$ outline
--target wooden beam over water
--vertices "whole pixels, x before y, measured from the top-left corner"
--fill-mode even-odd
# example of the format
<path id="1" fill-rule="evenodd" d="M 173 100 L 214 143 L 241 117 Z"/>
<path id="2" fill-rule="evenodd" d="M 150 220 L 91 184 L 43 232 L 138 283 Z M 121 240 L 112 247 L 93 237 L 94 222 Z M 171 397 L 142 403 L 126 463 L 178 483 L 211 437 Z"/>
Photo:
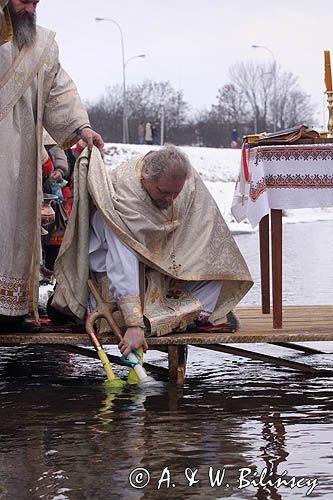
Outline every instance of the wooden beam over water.
<path id="1" fill-rule="evenodd" d="M 236 311 L 241 321 L 241 331 L 232 334 L 220 333 L 173 333 L 165 336 L 148 338 L 147 341 L 150 347 L 159 346 L 196 344 L 196 345 L 219 344 L 255 343 L 277 343 L 327 341 L 333 341 L 333 306 L 288 306 L 283 309 L 284 318 L 283 327 L 277 330 L 273 329 L 272 314 L 261 314 L 261 308 L 240 308 Z M 91 345 L 88 335 L 84 333 L 61 333 L 56 331 L 51 333 L 0 333 L 0 347 L 39 344 L 61 344 L 86 346 Z M 108 335 L 101 338 L 104 345 L 113 345 L 119 342 L 113 337 Z"/>
<path id="2" fill-rule="evenodd" d="M 203 349 L 207 349 L 225 353 L 238 356 L 260 361 L 270 364 L 290 368 L 304 373 L 313 374 L 332 376 L 333 375 L 333 371 L 325 370 L 319 370 L 315 368 L 305 364 L 268 355 L 260 353 L 238 348 L 238 347 L 222 345 L 201 345 L 199 346 L 195 346 Z"/>

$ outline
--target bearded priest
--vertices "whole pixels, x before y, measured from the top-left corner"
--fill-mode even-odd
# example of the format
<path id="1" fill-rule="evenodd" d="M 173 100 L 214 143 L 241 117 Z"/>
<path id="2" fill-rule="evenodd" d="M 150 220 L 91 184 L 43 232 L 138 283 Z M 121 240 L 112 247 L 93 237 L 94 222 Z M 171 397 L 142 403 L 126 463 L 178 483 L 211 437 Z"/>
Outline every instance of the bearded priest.
<path id="1" fill-rule="evenodd" d="M 88 117 L 72 80 L 60 65 L 58 55 L 58 47 L 55 41 L 55 33 L 36 25 L 36 10 L 39 0 L 0 0 L 0 187 L 0 332 L 12 329 L 19 331 L 24 329 L 24 319 L 30 308 L 37 316 L 38 294 L 38 276 L 40 260 L 40 214 L 42 199 L 42 177 L 41 170 L 42 132 L 44 127 L 56 142 L 63 147 L 69 147 L 81 138 L 90 148 L 94 145 L 103 150 L 103 140 L 90 126 Z"/>

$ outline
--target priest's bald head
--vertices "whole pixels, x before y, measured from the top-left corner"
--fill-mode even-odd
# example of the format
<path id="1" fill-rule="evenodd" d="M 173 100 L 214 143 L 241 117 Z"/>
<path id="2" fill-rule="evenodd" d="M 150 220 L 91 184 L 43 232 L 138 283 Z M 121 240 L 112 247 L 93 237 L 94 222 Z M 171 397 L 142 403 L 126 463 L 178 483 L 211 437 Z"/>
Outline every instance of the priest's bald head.
<path id="1" fill-rule="evenodd" d="M 40 0 L 10 0 L 8 4 L 10 14 L 13 27 L 13 40 L 20 50 L 25 46 L 29 46 L 34 44 L 36 37 L 36 7 Z"/>
<path id="2" fill-rule="evenodd" d="M 154 204 L 160 209 L 164 209 L 169 207 L 174 199 L 179 195 L 183 188 L 186 180 L 190 174 L 191 166 L 187 156 L 178 149 L 172 145 L 168 145 L 158 150 L 149 152 L 142 160 L 142 185 Z"/>

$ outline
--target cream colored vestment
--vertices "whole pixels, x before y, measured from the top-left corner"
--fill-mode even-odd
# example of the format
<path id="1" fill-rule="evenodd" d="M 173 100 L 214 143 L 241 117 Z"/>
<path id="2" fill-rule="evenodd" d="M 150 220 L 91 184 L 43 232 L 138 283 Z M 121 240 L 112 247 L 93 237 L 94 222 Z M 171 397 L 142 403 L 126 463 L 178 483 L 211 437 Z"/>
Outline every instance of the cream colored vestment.
<path id="1" fill-rule="evenodd" d="M 223 280 L 223 286 L 215 309 L 210 318 L 211 322 L 219 322 L 241 299 L 253 284 L 245 262 L 237 246 L 214 201 L 197 172 L 193 169 L 181 192 L 174 202 L 173 206 L 166 210 L 159 210 L 153 203 L 141 184 L 141 158 L 134 159 L 110 172 L 106 170 L 98 150 L 94 148 L 90 157 L 86 150 L 78 160 L 74 172 L 74 183 L 75 189 L 73 210 L 55 268 L 58 288 L 54 302 L 55 307 L 68 311 L 82 319 L 86 311 L 87 297 L 89 226 L 89 198 L 99 212 L 105 222 L 125 245 L 134 251 L 145 264 L 155 271 L 162 281 L 155 283 L 157 290 L 155 294 L 153 282 L 151 289 L 151 303 L 144 306 L 158 311 L 160 305 L 157 295 L 163 287 L 163 276 L 187 281 L 214 280 Z M 165 334 L 168 327 L 172 326 L 173 320 L 168 324 L 167 318 L 161 318 L 161 324 Z M 174 303 L 175 310 L 181 305 Z"/>
<path id="2" fill-rule="evenodd" d="M 63 146 L 69 145 L 77 140 L 75 129 L 89 123 L 87 113 L 83 108 L 74 83 L 60 65 L 58 57 L 58 47 L 54 39 L 55 33 L 38 26 L 36 43 L 19 51 L 12 41 L 0 45 L 0 235 L 0 314 L 12 316 L 26 314 L 31 304 L 36 312 L 38 294 L 38 276 L 40 256 L 40 213 L 42 197 L 41 175 L 42 153 L 42 131 L 43 125 L 57 143 Z"/>

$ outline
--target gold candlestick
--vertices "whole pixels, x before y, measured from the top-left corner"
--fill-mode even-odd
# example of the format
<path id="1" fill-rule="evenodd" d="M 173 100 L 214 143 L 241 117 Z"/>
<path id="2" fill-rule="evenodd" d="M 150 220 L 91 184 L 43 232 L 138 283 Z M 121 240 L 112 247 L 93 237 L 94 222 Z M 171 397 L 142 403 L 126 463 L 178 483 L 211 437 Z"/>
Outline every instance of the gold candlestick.
<path id="1" fill-rule="evenodd" d="M 325 49 L 324 54 L 324 75 L 326 90 L 328 107 L 329 117 L 327 128 L 328 130 L 328 137 L 333 137 L 333 95 L 332 76 L 330 56 L 330 51 Z"/>
<path id="2" fill-rule="evenodd" d="M 327 96 L 327 102 L 329 117 L 327 127 L 329 133 L 328 137 L 333 137 L 333 91 L 328 91 L 326 92 Z"/>

